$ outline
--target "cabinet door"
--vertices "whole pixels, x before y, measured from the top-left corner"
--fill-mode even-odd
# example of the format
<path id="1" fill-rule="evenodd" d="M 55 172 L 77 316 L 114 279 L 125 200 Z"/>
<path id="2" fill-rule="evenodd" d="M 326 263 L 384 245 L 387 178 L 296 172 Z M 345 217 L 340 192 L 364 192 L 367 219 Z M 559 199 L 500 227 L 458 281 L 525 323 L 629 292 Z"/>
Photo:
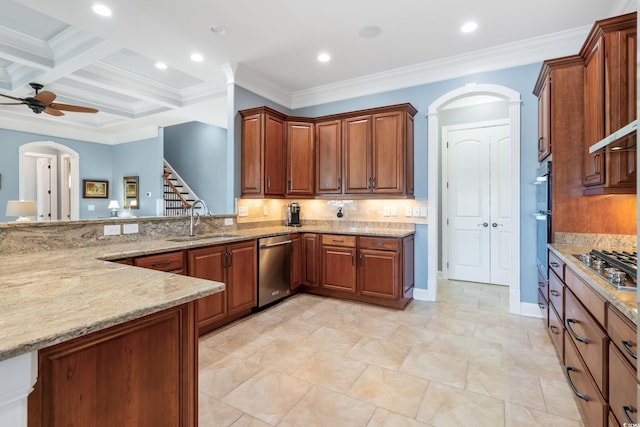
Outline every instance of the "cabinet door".
<path id="1" fill-rule="evenodd" d="M 322 268 L 322 272 L 321 287 L 329 289 L 352 293 L 356 293 L 356 268 L 355 264 L 356 252 L 355 248 L 328 246 L 322 245 L 322 258 L 321 262 Z"/>
<path id="2" fill-rule="evenodd" d="M 199 249 L 188 250 L 188 276 L 222 282 L 226 281 L 225 273 L 226 251 L 225 246 L 216 246 Z M 222 292 L 204 297 L 197 300 L 197 311 L 198 327 L 201 328 L 224 319 L 227 311 L 226 296 L 227 290 Z"/>
<path id="3" fill-rule="evenodd" d="M 178 274 L 184 274 L 184 255 L 183 251 L 172 252 L 138 257 L 133 260 L 133 265 L 143 268 Z"/>
<path id="4" fill-rule="evenodd" d="M 257 306 L 257 245 L 255 240 L 250 241 L 238 243 L 228 246 L 227 269 L 227 281 L 228 285 L 227 294 L 228 311 L 229 315 Z"/>
<path id="5" fill-rule="evenodd" d="M 343 122 L 344 164 L 345 169 L 344 174 L 345 193 L 370 193 L 372 189 L 371 150 L 371 115 L 363 116 L 346 119 Z"/>
<path id="6" fill-rule="evenodd" d="M 603 166 L 604 166 L 602 149 L 590 155 L 588 148 L 604 137 L 604 93 L 604 39 L 600 39 L 594 46 L 585 61 L 585 140 L 583 169 L 584 175 L 583 182 L 585 186 L 604 184 Z"/>
<path id="7" fill-rule="evenodd" d="M 300 234 L 292 234 L 291 237 L 292 242 L 291 251 L 291 289 L 294 290 L 302 284 L 301 266 L 302 262 L 302 250 L 301 239 Z"/>
<path id="8" fill-rule="evenodd" d="M 272 195 L 281 196 L 285 194 L 285 164 L 286 160 L 285 145 L 285 125 L 284 120 L 269 114 L 265 114 L 264 153 L 265 195 Z"/>
<path id="9" fill-rule="evenodd" d="M 365 296 L 393 299 L 398 298 L 400 285 L 400 272 L 399 253 L 395 251 L 384 251 L 368 249 L 360 249 L 359 256 L 360 269 L 359 273 L 360 293 Z"/>
<path id="10" fill-rule="evenodd" d="M 387 193 L 391 194 L 402 193 L 404 188 L 404 131 L 403 120 L 404 114 L 401 112 L 391 112 L 389 113 L 373 114 L 372 119 L 372 187 L 374 193 Z"/>
<path id="11" fill-rule="evenodd" d="M 414 235 L 404 237 L 402 248 L 402 258 L 403 272 L 402 276 L 404 296 L 406 298 L 413 298 L 413 290 L 415 286 L 415 260 L 414 256 L 415 246 L 415 239 Z"/>
<path id="12" fill-rule="evenodd" d="M 611 410 L 615 415 L 621 425 L 632 425 L 637 424 L 638 420 L 637 394 L 638 382 L 635 369 L 627 362 L 625 357 L 620 353 L 615 345 L 609 344 L 609 402 Z"/>
<path id="13" fill-rule="evenodd" d="M 243 195 L 257 195 L 262 194 L 263 190 L 262 184 L 263 180 L 262 170 L 262 114 L 255 114 L 243 118 L 242 122 L 241 163 L 241 191 Z"/>
<path id="14" fill-rule="evenodd" d="M 551 131 L 550 127 L 551 119 L 551 78 L 549 74 L 545 80 L 544 86 L 540 93 L 538 100 L 538 161 L 544 160 L 551 152 Z"/>
<path id="15" fill-rule="evenodd" d="M 342 130 L 341 119 L 316 124 L 316 175 L 315 192 L 321 194 L 338 194 L 342 193 Z"/>
<path id="16" fill-rule="evenodd" d="M 318 286 L 318 251 L 319 243 L 318 235 L 313 233 L 306 233 L 302 235 L 301 245 L 302 247 L 302 283 L 308 286 Z"/>
<path id="17" fill-rule="evenodd" d="M 287 122 L 287 195 L 313 195 L 314 185 L 314 125 L 311 123 L 295 122 Z"/>

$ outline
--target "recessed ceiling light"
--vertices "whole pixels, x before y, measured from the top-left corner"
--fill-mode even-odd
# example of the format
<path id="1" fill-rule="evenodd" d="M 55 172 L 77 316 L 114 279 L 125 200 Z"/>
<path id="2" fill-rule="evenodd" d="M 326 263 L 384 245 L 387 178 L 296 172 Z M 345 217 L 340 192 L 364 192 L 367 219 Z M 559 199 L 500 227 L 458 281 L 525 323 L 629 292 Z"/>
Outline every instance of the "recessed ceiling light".
<path id="1" fill-rule="evenodd" d="M 204 58 L 200 53 L 192 53 L 190 57 L 192 61 L 197 62 L 201 62 L 205 59 Z"/>
<path id="2" fill-rule="evenodd" d="M 166 70 L 168 65 L 162 62 L 157 62 L 155 65 L 155 67 L 161 70 Z"/>
<path id="3" fill-rule="evenodd" d="M 110 8 L 105 5 L 101 4 L 95 4 L 92 9 L 97 14 L 101 16 L 108 17 L 112 15 L 112 12 Z"/>
<path id="4" fill-rule="evenodd" d="M 210 27 L 211 32 L 217 35 L 221 35 L 222 36 L 226 35 L 227 31 L 225 27 L 221 25 L 215 25 L 215 24 Z"/>
<path id="5" fill-rule="evenodd" d="M 478 28 L 478 24 L 475 22 L 471 22 L 473 21 L 465 23 L 461 28 L 461 31 L 464 33 L 469 33 L 473 32 Z"/>
<path id="6" fill-rule="evenodd" d="M 330 61 L 331 57 L 328 53 L 324 52 L 318 55 L 317 60 L 320 62 L 324 62 L 322 63 L 328 62 Z"/>
<path id="7" fill-rule="evenodd" d="M 358 33 L 360 37 L 368 39 L 374 38 L 378 36 L 381 32 L 382 31 L 380 27 L 379 26 L 371 25 L 372 26 L 367 26 L 362 28 Z"/>

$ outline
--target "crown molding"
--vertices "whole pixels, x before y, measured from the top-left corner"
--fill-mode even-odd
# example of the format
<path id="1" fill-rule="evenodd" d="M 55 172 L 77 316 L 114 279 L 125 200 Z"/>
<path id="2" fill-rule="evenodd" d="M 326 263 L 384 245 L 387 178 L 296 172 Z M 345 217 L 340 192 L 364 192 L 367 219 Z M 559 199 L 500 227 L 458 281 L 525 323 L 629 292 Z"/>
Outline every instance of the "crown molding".
<path id="1" fill-rule="evenodd" d="M 544 61 L 550 58 L 565 56 L 578 53 L 591 27 L 590 25 L 533 38 L 432 61 L 370 75 L 333 84 L 321 86 L 295 92 L 290 102 L 290 108 L 295 109 L 326 103 L 436 82 L 478 73 L 493 71 Z"/>
<path id="2" fill-rule="evenodd" d="M 270 100 L 280 105 L 291 108 L 293 93 L 264 78 L 264 77 L 243 65 L 238 63 L 235 72 L 235 84 L 254 93 Z"/>

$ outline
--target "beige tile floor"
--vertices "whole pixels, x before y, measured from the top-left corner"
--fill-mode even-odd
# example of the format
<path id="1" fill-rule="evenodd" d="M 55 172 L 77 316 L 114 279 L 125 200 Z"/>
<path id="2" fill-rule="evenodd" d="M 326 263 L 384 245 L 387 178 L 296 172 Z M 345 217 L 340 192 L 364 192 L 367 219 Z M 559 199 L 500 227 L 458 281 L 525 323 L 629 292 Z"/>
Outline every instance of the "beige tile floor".
<path id="1" fill-rule="evenodd" d="M 414 301 L 403 311 L 302 294 L 200 338 L 199 426 L 302 426 L 306 427 L 375 426 L 519 426 L 583 426 L 577 408 L 541 319 L 510 315 L 508 311 L 508 288 L 476 283 L 444 281 L 439 285 L 438 303 Z"/>

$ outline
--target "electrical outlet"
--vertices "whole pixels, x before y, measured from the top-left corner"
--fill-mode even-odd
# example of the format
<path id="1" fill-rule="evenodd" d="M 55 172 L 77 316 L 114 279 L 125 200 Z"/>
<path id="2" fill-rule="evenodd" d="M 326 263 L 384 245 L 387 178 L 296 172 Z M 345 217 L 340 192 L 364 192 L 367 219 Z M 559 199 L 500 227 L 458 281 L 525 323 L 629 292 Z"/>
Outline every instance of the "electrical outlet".
<path id="1" fill-rule="evenodd" d="M 139 232 L 139 226 L 136 222 L 132 224 L 123 224 L 122 229 L 123 234 L 134 234 Z"/>
<path id="2" fill-rule="evenodd" d="M 384 206 L 383 211 L 383 216 L 386 217 L 390 216 L 390 210 L 389 206 Z"/>
<path id="3" fill-rule="evenodd" d="M 225 218 L 224 221 L 224 225 L 227 226 L 233 225 L 234 221 L 233 223 L 233 218 Z"/>
<path id="4" fill-rule="evenodd" d="M 264 216 L 268 216 L 269 214 L 269 210 L 268 206 L 264 206 L 263 209 L 263 214 Z"/>
<path id="5" fill-rule="evenodd" d="M 420 207 L 416 206 L 417 207 L 413 207 L 413 216 L 415 217 L 419 217 L 420 215 Z"/>
<path id="6" fill-rule="evenodd" d="M 389 209 L 390 216 L 395 217 L 396 217 L 397 213 L 397 209 L 395 205 L 391 205 L 393 206 L 390 206 L 390 211 Z"/>
<path id="7" fill-rule="evenodd" d="M 412 207 L 406 207 L 405 210 L 405 216 L 407 217 L 411 217 L 412 215 Z"/>
<path id="8" fill-rule="evenodd" d="M 427 217 L 427 207 L 420 207 L 420 217 Z"/>
<path id="9" fill-rule="evenodd" d="M 247 217 L 248 215 L 248 206 L 238 206 L 238 216 L 241 217 Z"/>
<path id="10" fill-rule="evenodd" d="M 94 211 L 95 209 L 95 205 L 90 204 L 89 206 L 88 204 L 88 211 Z"/>
<path id="11" fill-rule="evenodd" d="M 120 235 L 120 225 L 104 225 L 104 234 L 105 236 L 114 235 Z"/>

